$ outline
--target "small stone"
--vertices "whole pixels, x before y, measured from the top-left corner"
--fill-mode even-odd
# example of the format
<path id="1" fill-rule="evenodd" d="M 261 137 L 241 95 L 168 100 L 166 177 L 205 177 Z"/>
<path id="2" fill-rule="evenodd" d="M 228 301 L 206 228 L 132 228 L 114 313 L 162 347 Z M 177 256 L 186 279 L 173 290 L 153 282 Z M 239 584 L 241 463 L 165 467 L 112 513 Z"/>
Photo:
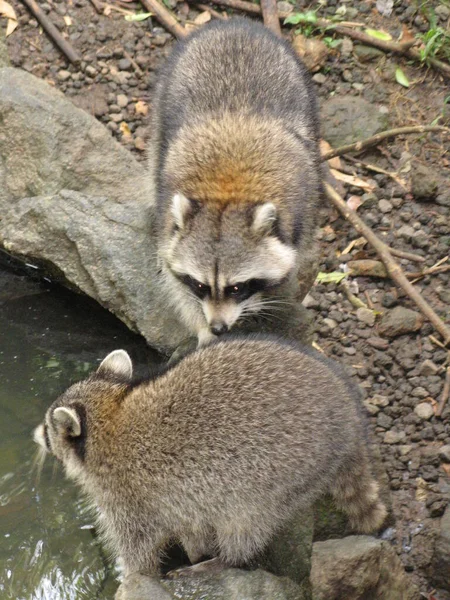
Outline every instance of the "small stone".
<path id="1" fill-rule="evenodd" d="M 119 94 L 116 99 L 117 106 L 121 108 L 125 108 L 128 104 L 128 97 L 124 94 Z"/>
<path id="2" fill-rule="evenodd" d="M 322 73 L 316 73 L 312 78 L 315 82 L 321 85 L 325 83 L 327 80 L 326 76 Z"/>
<path id="3" fill-rule="evenodd" d="M 320 308 L 320 304 L 319 300 L 315 299 L 310 293 L 308 293 L 303 300 L 302 303 L 305 308 L 318 309 Z"/>
<path id="4" fill-rule="evenodd" d="M 59 81 L 66 81 L 71 77 L 71 73 L 69 71 L 65 70 L 61 70 L 57 72 L 57 77 Z"/>
<path id="5" fill-rule="evenodd" d="M 392 203 L 387 200 L 383 199 L 381 199 L 378 204 L 378 206 L 381 212 L 384 213 L 388 213 L 392 211 L 393 207 Z"/>
<path id="6" fill-rule="evenodd" d="M 376 406 L 374 406 L 371 402 L 366 400 L 363 403 L 367 410 L 369 414 L 373 416 L 377 415 L 380 411 L 380 408 Z"/>
<path id="7" fill-rule="evenodd" d="M 408 241 L 410 241 L 413 236 L 414 236 L 416 232 L 415 231 L 412 227 L 407 225 L 404 225 L 398 229 L 396 233 L 398 237 L 402 238 Z"/>
<path id="8" fill-rule="evenodd" d="M 387 444 L 398 444 L 405 441 L 406 439 L 406 435 L 404 431 L 400 431 L 390 430 L 385 433 L 383 441 Z"/>
<path id="9" fill-rule="evenodd" d="M 421 328 L 424 319 L 421 313 L 399 306 L 393 309 L 388 311 L 383 315 L 379 328 L 380 335 L 391 338 L 407 333 L 414 332 Z"/>
<path id="10" fill-rule="evenodd" d="M 135 138 L 134 144 L 136 149 L 140 151 L 144 151 L 146 148 L 146 144 L 143 138 L 142 138 L 138 136 L 138 137 Z"/>
<path id="11" fill-rule="evenodd" d="M 356 55 L 360 62 L 367 62 L 375 60 L 385 55 L 383 51 L 376 48 L 364 45 L 356 44 L 353 50 L 355 55 Z"/>
<path id="12" fill-rule="evenodd" d="M 383 407 L 387 407 L 389 404 L 389 399 L 385 396 L 376 394 L 367 400 L 371 403 L 376 406 Z"/>
<path id="13" fill-rule="evenodd" d="M 285 0 L 281 0 L 277 2 L 277 7 L 279 12 L 289 13 L 293 11 L 294 8 L 293 5 Z"/>
<path id="14" fill-rule="evenodd" d="M 439 452 L 439 456 L 441 460 L 445 462 L 450 463 L 450 445 L 445 445 L 440 448 Z"/>
<path id="15" fill-rule="evenodd" d="M 389 342 L 386 340 L 382 338 L 376 337 L 371 337 L 367 339 L 367 343 L 371 346 L 377 349 L 382 350 L 387 350 L 389 347 Z"/>
<path id="16" fill-rule="evenodd" d="M 354 46 L 352 41 L 348 38 L 344 38 L 340 46 L 340 51 L 342 58 L 346 58 L 350 57 L 353 51 Z"/>
<path id="17" fill-rule="evenodd" d="M 326 325 L 331 329 L 335 329 L 337 326 L 338 325 L 336 321 L 332 319 L 328 318 L 324 318 L 323 321 L 325 325 Z"/>
<path id="18" fill-rule="evenodd" d="M 356 354 L 356 350 L 355 348 L 350 346 L 351 347 L 344 347 L 343 350 L 344 353 L 350 356 L 354 356 Z"/>
<path id="19" fill-rule="evenodd" d="M 353 82 L 353 75 L 351 71 L 347 69 L 345 69 L 342 74 L 342 77 L 344 81 L 349 82 Z"/>
<path id="20" fill-rule="evenodd" d="M 416 398 L 427 398 L 429 395 L 428 391 L 423 387 L 419 386 L 414 389 L 412 393 L 412 396 Z"/>
<path id="21" fill-rule="evenodd" d="M 367 308 L 361 307 L 357 309 L 356 314 L 357 318 L 359 321 L 364 323 L 371 327 L 374 325 L 375 321 L 375 316 L 374 311 Z"/>
<path id="22" fill-rule="evenodd" d="M 90 77 L 95 77 L 96 73 L 97 75 L 97 70 L 92 65 L 88 65 L 85 70 L 85 73 Z"/>
<path id="23" fill-rule="evenodd" d="M 433 169 L 414 160 L 411 171 L 411 192 L 416 200 L 429 201 L 434 199 L 437 195 L 439 186 L 438 181 L 438 176 Z"/>
<path id="24" fill-rule="evenodd" d="M 413 446 L 411 445 L 401 445 L 397 448 L 399 448 L 399 452 L 401 456 L 405 456 L 410 453 L 413 448 Z"/>
<path id="25" fill-rule="evenodd" d="M 130 70 L 132 65 L 130 60 L 126 58 L 122 58 L 124 59 L 120 59 L 118 63 L 118 67 L 120 71 L 126 71 Z"/>
<path id="26" fill-rule="evenodd" d="M 397 293 L 387 292 L 383 295 L 381 302 L 382 306 L 386 308 L 393 308 L 397 303 Z"/>
<path id="27" fill-rule="evenodd" d="M 434 417 L 434 411 L 431 405 L 432 404 L 426 403 L 428 402 L 424 402 L 419 404 L 415 407 L 414 412 L 417 416 L 423 420 L 429 420 L 433 415 Z"/>
<path id="28" fill-rule="evenodd" d="M 110 120 L 116 123 L 118 123 L 122 121 L 123 120 L 123 116 L 122 113 L 116 113 L 110 115 Z"/>
<path id="29" fill-rule="evenodd" d="M 438 5 L 434 10 L 435 14 L 443 21 L 447 21 L 450 17 L 450 8 L 442 4 L 443 5 Z"/>
<path id="30" fill-rule="evenodd" d="M 378 426 L 383 428 L 384 429 L 389 429 L 393 423 L 393 419 L 381 411 L 378 415 L 377 420 L 377 424 Z"/>

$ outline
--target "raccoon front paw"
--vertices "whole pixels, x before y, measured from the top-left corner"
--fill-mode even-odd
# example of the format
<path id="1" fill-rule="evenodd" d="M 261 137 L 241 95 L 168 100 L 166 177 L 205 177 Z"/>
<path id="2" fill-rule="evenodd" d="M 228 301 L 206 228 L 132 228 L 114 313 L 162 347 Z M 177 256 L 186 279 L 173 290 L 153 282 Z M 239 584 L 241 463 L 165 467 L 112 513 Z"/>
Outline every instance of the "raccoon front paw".
<path id="1" fill-rule="evenodd" d="M 211 332 L 209 328 L 204 328 L 198 332 L 198 342 L 197 347 L 199 348 L 208 344 L 217 339 L 217 336 L 216 336 Z"/>
<path id="2" fill-rule="evenodd" d="M 166 578 L 173 579 L 188 577 L 195 577 L 200 575 L 217 573 L 223 570 L 226 566 L 222 560 L 218 557 L 201 562 L 191 566 L 183 567 L 170 571 L 166 574 Z"/>

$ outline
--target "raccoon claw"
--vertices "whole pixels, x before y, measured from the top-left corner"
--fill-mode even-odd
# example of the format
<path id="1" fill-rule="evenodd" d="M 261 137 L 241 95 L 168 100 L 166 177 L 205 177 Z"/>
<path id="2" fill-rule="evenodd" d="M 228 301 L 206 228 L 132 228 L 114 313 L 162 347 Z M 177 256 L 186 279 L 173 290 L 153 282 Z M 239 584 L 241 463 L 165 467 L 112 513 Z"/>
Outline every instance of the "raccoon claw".
<path id="1" fill-rule="evenodd" d="M 169 579 L 175 579 L 189 577 L 194 577 L 205 574 L 211 574 L 219 572 L 226 567 L 219 557 L 201 562 L 191 566 L 183 567 L 169 571 L 165 576 Z"/>

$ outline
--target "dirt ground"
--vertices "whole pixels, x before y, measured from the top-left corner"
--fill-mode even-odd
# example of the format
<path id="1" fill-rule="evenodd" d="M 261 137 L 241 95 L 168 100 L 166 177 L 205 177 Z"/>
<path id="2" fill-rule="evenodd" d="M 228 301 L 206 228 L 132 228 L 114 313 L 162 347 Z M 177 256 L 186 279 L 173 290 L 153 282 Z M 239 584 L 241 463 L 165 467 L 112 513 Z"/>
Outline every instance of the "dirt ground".
<path id="1" fill-rule="evenodd" d="M 390 479 L 396 524 L 382 534 L 393 544 L 413 581 L 419 585 L 425 599 L 449 600 L 450 593 L 435 590 L 435 574 L 432 561 L 433 546 L 440 518 L 450 499 L 450 464 L 443 460 L 441 448 L 450 444 L 450 400 L 440 419 L 434 413 L 442 394 L 449 355 L 430 324 L 404 311 L 416 308 L 388 277 L 375 277 L 372 270 L 364 275 L 351 275 L 346 278 L 347 289 L 368 307 L 362 310 L 352 304 L 342 283 L 318 283 L 305 300 L 314 315 L 316 344 L 328 355 L 345 364 L 363 388 L 372 423 Z M 153 86 L 158 68 L 173 47 L 174 39 L 150 19 L 130 23 L 120 11 L 143 12 L 138 2 L 110 2 L 105 14 L 97 14 L 89 0 L 49 0 L 41 5 L 47 15 L 84 58 L 79 68 L 69 64 L 17 0 L 11 0 L 19 17 L 19 28 L 7 39 L 12 64 L 33 73 L 64 92 L 75 104 L 94 115 L 124 145 L 140 159 L 144 159 Z M 362 178 L 370 187 L 365 189 L 351 183 L 339 188 L 346 195 L 363 201 L 357 212 L 390 246 L 414 253 L 425 258 L 424 264 L 398 259 L 406 271 L 415 272 L 444 260 L 436 272 L 418 278 L 416 286 L 444 320 L 450 323 L 450 273 L 447 269 L 450 249 L 450 163 L 448 135 L 437 134 L 397 137 L 358 157 L 365 165 L 343 156 L 340 169 L 350 176 Z M 326 33 L 328 46 L 313 76 L 322 108 L 324 131 L 343 136 L 343 124 L 333 125 L 328 106 L 330 98 L 342 98 L 345 104 L 357 97 L 379 107 L 389 127 L 435 123 L 450 124 L 450 83 L 434 70 L 379 51 L 364 52 L 360 45 L 347 39 L 335 44 L 332 31 Z M 298 0 L 292 11 L 296 12 L 319 8 L 319 16 L 330 18 L 345 6 L 345 19 L 389 32 L 396 40 L 404 27 L 412 34 L 425 33 L 430 30 L 430 10 L 440 27 L 449 30 L 450 3 L 397 1 L 389 18 L 380 14 L 373 0 L 351 2 L 330 0 L 314 5 Z M 361 237 L 330 207 L 323 207 L 319 237 L 322 253 L 321 272 L 332 273 L 348 270 L 350 261 L 377 257 L 372 250 L 357 239 Z M 190 24 L 208 17 L 183 1 L 167 0 L 182 22 Z M 409 89 L 397 83 L 395 73 L 399 66 L 409 81 Z M 285 28 L 282 33 L 291 39 L 295 28 Z M 385 324 L 393 313 L 394 331 Z M 289 4 L 281 1 L 279 8 L 285 11 Z"/>

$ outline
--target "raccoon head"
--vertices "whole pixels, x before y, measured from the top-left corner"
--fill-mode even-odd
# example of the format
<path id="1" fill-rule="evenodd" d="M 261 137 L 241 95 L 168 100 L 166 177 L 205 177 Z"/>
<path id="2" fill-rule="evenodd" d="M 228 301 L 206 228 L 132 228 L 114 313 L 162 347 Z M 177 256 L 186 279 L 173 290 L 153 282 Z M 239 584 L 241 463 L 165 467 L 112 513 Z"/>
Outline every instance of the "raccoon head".
<path id="1" fill-rule="evenodd" d="M 129 355 L 123 350 L 116 350 L 108 355 L 93 374 L 85 380 L 73 385 L 53 403 L 47 411 L 44 421 L 34 430 L 33 439 L 45 452 L 51 453 L 63 463 L 69 476 L 76 478 L 83 474 L 87 448 L 88 434 L 92 434 L 91 428 L 95 427 L 95 423 L 105 420 L 123 398 L 132 375 L 132 365 Z"/>
<path id="2" fill-rule="evenodd" d="M 216 207 L 190 199 L 179 193 L 173 197 L 171 215 L 172 219 L 170 238 L 165 250 L 165 262 L 171 274 L 200 306 L 212 334 L 219 335 L 228 331 L 241 317 L 262 311 L 268 305 L 268 299 L 264 300 L 264 292 L 273 291 L 291 275 L 296 263 L 296 251 L 294 245 L 284 240 L 276 205 L 270 201 L 257 204 L 232 204 L 225 207 Z"/>

